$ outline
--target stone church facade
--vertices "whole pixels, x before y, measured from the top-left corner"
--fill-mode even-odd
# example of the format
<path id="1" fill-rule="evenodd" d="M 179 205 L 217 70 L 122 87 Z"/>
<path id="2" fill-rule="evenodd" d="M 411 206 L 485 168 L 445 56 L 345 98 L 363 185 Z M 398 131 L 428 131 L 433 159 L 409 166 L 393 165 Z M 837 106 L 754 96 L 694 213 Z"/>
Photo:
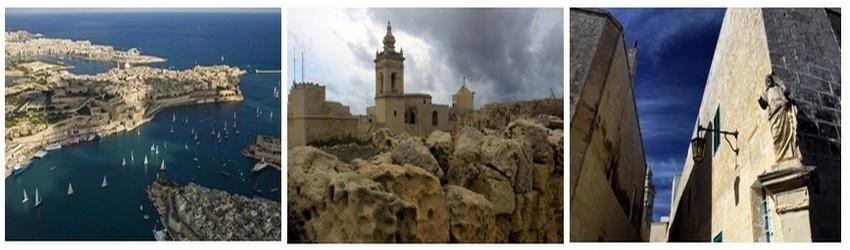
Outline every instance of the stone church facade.
<path id="1" fill-rule="evenodd" d="M 666 241 L 761 242 L 841 241 L 840 168 L 840 10 L 819 8 L 789 9 L 730 9 L 726 11 L 699 112 L 692 137 L 705 140 L 704 149 L 692 146 L 686 159 L 681 179 L 675 183 L 669 226 L 658 230 L 667 230 Z M 769 107 L 767 99 L 781 100 L 787 96 L 788 104 L 776 113 Z M 784 90 L 771 93 L 770 81 L 782 82 Z M 787 121 L 776 123 L 779 115 L 789 115 Z M 703 154 L 702 161 L 694 161 L 694 154 Z"/>
<path id="2" fill-rule="evenodd" d="M 288 114 L 287 118 L 289 139 L 288 146 L 306 145 L 311 142 L 351 136 L 358 137 L 368 135 L 381 128 L 387 128 L 396 133 L 402 132 L 415 136 L 426 137 L 436 130 L 450 131 L 455 121 L 474 111 L 474 92 L 467 88 L 465 81 L 456 94 L 452 95 L 453 105 L 433 104 L 431 95 L 423 93 L 405 93 L 404 55 L 403 49 L 395 50 L 395 38 L 392 33 L 392 27 L 388 21 L 387 31 L 383 39 L 383 50 L 376 53 L 374 61 L 375 65 L 375 106 L 368 107 L 365 115 L 353 116 L 347 106 L 325 100 L 325 87 L 311 83 L 295 83 L 290 93 Z"/>

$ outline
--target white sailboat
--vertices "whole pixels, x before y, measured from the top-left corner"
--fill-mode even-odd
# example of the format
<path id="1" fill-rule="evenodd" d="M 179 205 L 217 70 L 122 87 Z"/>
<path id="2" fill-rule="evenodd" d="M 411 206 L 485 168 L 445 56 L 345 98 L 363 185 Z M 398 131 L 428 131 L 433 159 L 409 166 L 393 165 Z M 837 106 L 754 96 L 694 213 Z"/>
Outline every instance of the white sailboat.
<path id="1" fill-rule="evenodd" d="M 233 119 L 236 119 L 236 112 L 234 111 Z"/>
<path id="2" fill-rule="evenodd" d="M 155 151 L 155 146 L 156 145 L 152 144 L 150 151 L 153 152 Z"/>
<path id="3" fill-rule="evenodd" d="M 174 133 L 173 124 L 171 127 L 170 133 L 174 134 L 172 133 Z"/>
<path id="4" fill-rule="evenodd" d="M 26 203 L 28 201 L 28 197 L 26 192 L 24 188 L 23 193 L 23 198 L 22 203 Z"/>
<path id="5" fill-rule="evenodd" d="M 186 143 L 184 143 L 184 148 L 188 150 L 188 144 Z"/>
<path id="6" fill-rule="evenodd" d="M 167 148 L 167 141 L 164 141 L 164 148 Z"/>
<path id="7" fill-rule="evenodd" d="M 221 134 L 222 133 L 218 132 L 217 137 L 219 140 L 221 138 Z"/>
<path id="8" fill-rule="evenodd" d="M 73 188 L 71 183 L 69 182 L 68 188 L 67 195 L 69 195 L 69 196 L 74 194 Z"/>
<path id="9" fill-rule="evenodd" d="M 222 63 L 224 60 L 224 56 L 222 56 L 221 59 Z"/>
<path id="10" fill-rule="evenodd" d="M 236 128 L 236 122 L 234 119 L 234 123 L 232 127 L 235 128 Z"/>
<path id="11" fill-rule="evenodd" d="M 215 131 L 213 126 L 211 129 L 213 129 L 211 131 L 211 135 L 215 135 Z"/>
<path id="12" fill-rule="evenodd" d="M 155 154 L 159 154 L 159 150 L 157 145 L 156 147 L 155 152 Z"/>
<path id="13" fill-rule="evenodd" d="M 125 158 L 122 158 L 122 166 L 125 166 L 126 165 L 126 161 Z"/>
<path id="14" fill-rule="evenodd" d="M 194 134 L 195 133 L 194 128 L 193 126 L 192 129 L 190 133 L 190 134 Z"/>
<path id="15" fill-rule="evenodd" d="M 140 130 L 141 129 L 137 130 L 137 135 L 140 135 Z"/>
<path id="16" fill-rule="evenodd" d="M 172 122 L 176 121 L 176 115 L 174 114 L 173 113 Z"/>
<path id="17" fill-rule="evenodd" d="M 108 185 L 106 175 L 105 175 L 101 186 L 102 188 L 106 188 Z"/>
<path id="18" fill-rule="evenodd" d="M 227 126 L 227 121 L 225 121 L 223 128 L 223 130 L 226 130 Z"/>
<path id="19" fill-rule="evenodd" d="M 197 133 L 195 133 L 194 139 L 197 141 L 198 140 Z"/>
<path id="20" fill-rule="evenodd" d="M 273 118 L 273 111 L 271 111 L 270 114 L 270 120 L 274 119 Z"/>
<path id="21" fill-rule="evenodd" d="M 39 207 L 42 202 L 42 201 L 39 196 L 38 194 L 38 190 L 36 187 L 36 191 L 35 202 L 34 207 Z"/>
<path id="22" fill-rule="evenodd" d="M 164 159 L 163 159 L 160 169 L 160 171 L 165 171 L 166 169 Z"/>
<path id="23" fill-rule="evenodd" d="M 146 154 L 144 160 L 144 165 L 148 165 L 148 159 Z"/>
<path id="24" fill-rule="evenodd" d="M 131 150 L 131 162 L 134 162 L 134 151 Z"/>

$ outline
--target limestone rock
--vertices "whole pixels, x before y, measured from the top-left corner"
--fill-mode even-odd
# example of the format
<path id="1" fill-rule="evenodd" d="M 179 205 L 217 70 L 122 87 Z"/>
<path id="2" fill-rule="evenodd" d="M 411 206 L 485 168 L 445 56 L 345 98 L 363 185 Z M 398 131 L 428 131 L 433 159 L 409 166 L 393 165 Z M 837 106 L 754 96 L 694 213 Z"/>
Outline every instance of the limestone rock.
<path id="1" fill-rule="evenodd" d="M 468 187 L 472 179 L 476 178 L 479 172 L 478 167 L 480 165 L 481 153 L 481 147 L 483 135 L 476 129 L 468 127 L 464 127 L 460 131 L 455 142 L 453 154 L 449 161 L 449 166 L 446 178 L 448 182 L 459 186 Z"/>
<path id="2" fill-rule="evenodd" d="M 564 124 L 562 119 L 556 116 L 548 115 L 539 115 L 534 118 L 535 121 L 545 127 L 551 130 L 563 130 L 564 128 Z"/>
<path id="3" fill-rule="evenodd" d="M 516 208 L 513 213 L 511 219 L 511 238 L 515 241 L 525 243 L 534 242 L 538 242 L 539 230 L 544 229 L 532 224 L 536 223 L 536 218 L 545 213 L 545 211 L 540 211 L 538 205 L 538 192 L 533 191 L 526 193 L 520 194 L 516 196 Z"/>
<path id="4" fill-rule="evenodd" d="M 511 181 L 495 170 L 485 166 L 479 166 L 480 175 L 473 179 L 468 189 L 485 196 L 494 206 L 494 212 L 496 215 L 503 214 L 512 214 L 515 208 L 515 196 Z"/>
<path id="5" fill-rule="evenodd" d="M 350 172 L 340 175 L 327 186 L 325 198 L 316 206 L 316 210 L 308 215 L 307 234 L 312 242 L 328 243 L 349 242 L 368 242 L 372 243 L 385 242 L 417 242 L 413 232 L 416 218 L 416 208 L 415 204 L 407 202 L 390 193 L 384 191 L 380 184 Z"/>
<path id="6" fill-rule="evenodd" d="M 380 151 L 386 151 L 390 149 L 394 146 L 395 142 L 392 137 L 393 135 L 391 131 L 387 128 L 379 128 L 376 132 L 372 133 L 371 138 L 371 142 L 374 147 Z"/>
<path id="7" fill-rule="evenodd" d="M 349 172 L 347 168 L 344 168 L 342 163 L 334 156 L 312 147 L 293 147 L 288 152 L 288 159 L 287 174 L 288 178 L 287 187 L 288 230 L 289 234 L 288 238 L 292 241 L 299 242 L 308 242 L 312 241 L 307 235 L 307 229 L 305 226 L 315 212 L 317 204 L 321 204 L 326 194 L 326 189 L 333 179 L 342 172 Z"/>
<path id="8" fill-rule="evenodd" d="M 494 242 L 496 235 L 494 230 L 495 226 L 495 216 L 493 212 L 493 204 L 483 196 L 462 187 L 448 184 L 445 188 L 446 199 L 448 203 L 450 216 L 450 226 L 451 242 L 468 243 L 483 243 Z"/>
<path id="9" fill-rule="evenodd" d="M 439 166 L 436 159 L 431 154 L 428 148 L 411 138 L 407 138 L 397 143 L 391 150 L 391 156 L 394 163 L 400 165 L 409 164 L 423 168 L 438 178 L 442 178 L 444 176 L 444 172 Z"/>
<path id="10" fill-rule="evenodd" d="M 426 139 L 426 145 L 429 149 L 434 158 L 436 159 L 440 167 L 445 174 L 448 171 L 449 163 L 453 150 L 453 144 L 451 134 L 440 130 L 436 130 Z"/>
<path id="11" fill-rule="evenodd" d="M 532 163 L 530 159 L 531 152 L 526 152 L 520 142 L 512 139 L 507 139 L 491 136 L 484 136 L 483 141 L 481 155 L 484 165 L 492 168 L 510 180 L 516 193 L 524 193 L 530 191 L 532 187 Z"/>
<path id="12" fill-rule="evenodd" d="M 358 170 L 359 175 L 381 184 L 383 189 L 404 201 L 412 204 L 417 208 L 413 231 L 415 242 L 427 242 L 434 243 L 449 241 L 449 233 L 447 229 L 449 225 L 449 212 L 442 188 L 438 179 L 426 170 L 408 164 L 401 166 L 390 164 L 364 166 Z"/>
<path id="13" fill-rule="evenodd" d="M 553 156 L 553 165 L 557 171 L 563 174 L 564 156 L 564 141 L 563 130 L 550 130 L 548 138 L 549 143 L 552 150 Z"/>
<path id="14" fill-rule="evenodd" d="M 516 139 L 531 147 L 533 154 L 533 161 L 536 163 L 546 163 L 550 161 L 551 154 L 551 150 L 548 139 L 549 130 L 538 123 L 528 119 L 518 119 L 508 124 L 504 132 L 505 136 L 512 139 Z"/>

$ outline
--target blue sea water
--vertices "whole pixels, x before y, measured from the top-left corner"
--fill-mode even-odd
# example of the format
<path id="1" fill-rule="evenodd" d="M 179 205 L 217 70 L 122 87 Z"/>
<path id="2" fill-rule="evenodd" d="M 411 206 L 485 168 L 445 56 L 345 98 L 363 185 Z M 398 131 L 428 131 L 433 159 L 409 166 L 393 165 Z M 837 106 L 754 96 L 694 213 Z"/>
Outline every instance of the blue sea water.
<path id="1" fill-rule="evenodd" d="M 152 230 L 158 218 L 143 189 L 156 178 L 160 164 L 164 161 L 167 168 L 165 175 L 184 185 L 194 180 L 200 185 L 250 197 L 258 196 L 277 201 L 281 201 L 281 173 L 272 167 L 253 175 L 250 170 L 257 161 L 242 156 L 240 150 L 255 140 L 257 134 L 281 137 L 281 98 L 272 95 L 275 86 L 280 91 L 280 74 L 247 74 L 241 77 L 240 87 L 246 99 L 242 102 L 178 107 L 162 111 L 151 121 L 140 127 L 141 135 L 134 131 L 110 135 L 97 142 L 49 152 L 46 158 L 35 160 L 24 173 L 5 179 L 5 236 L 7 240 L 153 240 Z M 281 69 L 281 18 L 279 10 L 269 13 L 119 13 L 21 14 L 6 10 L 6 31 L 23 29 L 55 38 L 83 39 L 121 49 L 138 48 L 142 53 L 167 58 L 167 62 L 151 65 L 164 68 L 185 69 L 198 65 L 228 64 L 245 69 Z M 97 74 L 115 66 L 107 63 L 66 58 L 45 58 L 49 60 L 60 60 L 75 67 L 71 72 L 79 74 Z M 226 121 L 231 138 L 220 143 L 209 133 L 214 129 L 220 132 Z M 33 208 L 36 188 L 43 202 L 39 208 Z M 190 132 L 194 126 L 201 144 L 197 147 Z M 240 135 L 236 135 L 232 127 L 234 111 Z M 73 184 L 75 195 L 66 196 L 69 181 Z M 21 203 L 24 188 L 30 198 L 27 203 Z M 105 189 L 100 186 L 105 175 L 110 185 Z M 159 155 L 150 151 L 151 145 L 159 145 Z M 141 163 L 146 154 L 151 164 L 146 167 Z M 262 195 L 251 191 L 256 187 L 263 190 Z M 48 171 L 52 165 L 58 166 L 55 172 Z M 127 166 L 121 167 L 122 159 L 127 159 Z M 188 125 L 178 122 L 184 119 L 190 120 Z M 272 187 L 280 188 L 278 192 L 269 192 Z M 256 109 L 262 110 L 262 115 L 256 116 Z M 172 123 L 172 113 L 179 119 Z M 197 153 L 200 162 L 192 161 Z M 152 217 L 143 221 L 144 213 Z M 131 151 L 136 161 L 130 162 Z M 231 176 L 221 175 L 224 170 Z"/>

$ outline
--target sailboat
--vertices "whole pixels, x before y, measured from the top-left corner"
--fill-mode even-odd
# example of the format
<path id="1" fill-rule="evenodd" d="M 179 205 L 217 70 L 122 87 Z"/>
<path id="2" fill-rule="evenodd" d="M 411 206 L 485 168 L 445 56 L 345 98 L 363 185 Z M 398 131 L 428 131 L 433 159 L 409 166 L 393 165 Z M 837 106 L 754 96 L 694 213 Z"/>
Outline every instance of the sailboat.
<path id="1" fill-rule="evenodd" d="M 69 196 L 74 194 L 73 188 L 71 183 L 69 182 L 68 188 L 67 195 L 69 195 Z"/>
<path id="2" fill-rule="evenodd" d="M 188 150 L 188 148 L 187 143 L 184 143 L 184 148 Z"/>
<path id="3" fill-rule="evenodd" d="M 236 119 L 236 112 L 234 111 L 233 119 Z"/>
<path id="4" fill-rule="evenodd" d="M 184 123 L 187 124 L 188 124 L 188 117 L 185 117 L 185 119 Z"/>
<path id="5" fill-rule="evenodd" d="M 227 126 L 227 122 L 225 121 L 223 128 L 223 130 L 226 130 Z"/>
<path id="6" fill-rule="evenodd" d="M 193 126 L 192 129 L 190 133 L 190 134 L 194 134 L 195 133 L 194 128 Z"/>
<path id="7" fill-rule="evenodd" d="M 224 60 L 224 56 L 222 56 L 221 59 L 222 63 Z"/>
<path id="8" fill-rule="evenodd" d="M 176 115 L 174 114 L 173 113 L 172 122 L 176 121 Z"/>
<path id="9" fill-rule="evenodd" d="M 122 158 L 122 166 L 125 166 L 126 165 L 126 161 L 125 158 Z"/>
<path id="10" fill-rule="evenodd" d="M 36 195 L 34 207 L 39 207 L 42 202 L 42 201 L 39 196 L 38 194 L 38 190 L 36 187 Z"/>
<path id="11" fill-rule="evenodd" d="M 232 127 L 235 128 L 236 128 L 236 122 L 234 119 L 234 123 Z"/>
<path id="12" fill-rule="evenodd" d="M 164 159 L 163 159 L 160 169 L 160 171 L 165 171 L 166 169 Z"/>
<path id="13" fill-rule="evenodd" d="M 215 135 L 215 131 L 213 126 L 211 129 L 212 129 L 211 134 L 211 135 Z"/>
<path id="14" fill-rule="evenodd" d="M 158 146 L 156 146 L 155 153 L 155 154 L 159 154 Z"/>
<path id="15" fill-rule="evenodd" d="M 134 162 L 134 153 L 131 149 L 131 162 Z"/>
<path id="16" fill-rule="evenodd" d="M 167 141 L 164 141 L 164 148 L 167 148 Z"/>
<path id="17" fill-rule="evenodd" d="M 106 177 L 106 175 L 105 175 L 101 186 L 102 188 L 106 188 L 108 185 Z"/>
<path id="18" fill-rule="evenodd" d="M 173 124 L 171 127 L 170 133 L 174 134 L 172 133 L 174 133 Z"/>
<path id="19" fill-rule="evenodd" d="M 195 133 L 194 139 L 197 141 L 198 140 L 197 133 Z"/>
<path id="20" fill-rule="evenodd" d="M 144 160 L 144 165 L 147 165 L 148 163 L 148 159 L 146 154 Z"/>
<path id="21" fill-rule="evenodd" d="M 274 119 L 273 118 L 273 111 L 271 111 L 270 114 L 270 120 Z"/>
<path id="22" fill-rule="evenodd" d="M 152 144 L 150 151 L 153 152 L 155 151 L 155 146 L 156 145 Z"/>
<path id="23" fill-rule="evenodd" d="M 137 135 L 140 135 L 140 130 L 141 129 L 137 130 Z"/>
<path id="24" fill-rule="evenodd" d="M 23 198 L 22 203 L 26 203 L 28 201 L 28 197 L 26 192 L 24 188 L 23 193 Z"/>
<path id="25" fill-rule="evenodd" d="M 217 137 L 219 139 L 221 138 L 221 134 L 219 131 Z"/>

